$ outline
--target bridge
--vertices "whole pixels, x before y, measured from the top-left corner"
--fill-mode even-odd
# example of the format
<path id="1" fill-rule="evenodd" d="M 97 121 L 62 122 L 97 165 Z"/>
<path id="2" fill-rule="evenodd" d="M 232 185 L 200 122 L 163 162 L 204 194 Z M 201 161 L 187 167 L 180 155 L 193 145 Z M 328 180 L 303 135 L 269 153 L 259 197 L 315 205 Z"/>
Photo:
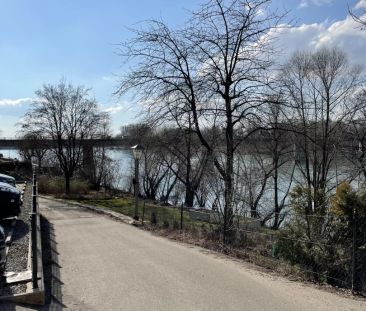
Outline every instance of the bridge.
<path id="1" fill-rule="evenodd" d="M 88 176 L 92 176 L 92 172 L 94 171 L 94 162 L 93 160 L 94 156 L 93 149 L 96 147 L 113 147 L 122 148 L 126 149 L 131 147 L 130 140 L 125 138 L 94 138 L 90 139 L 84 139 L 82 142 L 83 166 L 84 173 Z M 56 142 L 50 139 L 36 140 L 38 139 L 30 139 L 14 137 L 0 137 L 0 150 L 15 150 L 20 149 L 23 147 L 31 149 L 37 149 L 37 145 L 41 148 L 57 148 Z"/>
<path id="2" fill-rule="evenodd" d="M 86 139 L 83 141 L 83 145 L 97 147 L 101 146 L 110 147 L 121 147 L 128 148 L 130 147 L 129 140 L 125 138 L 94 138 L 90 139 Z M 19 149 L 23 146 L 30 144 L 34 145 L 37 144 L 37 140 L 14 137 L 0 137 L 0 149 Z M 42 139 L 44 140 L 39 140 L 39 144 L 49 146 L 55 146 L 55 142 L 50 139 Z"/>

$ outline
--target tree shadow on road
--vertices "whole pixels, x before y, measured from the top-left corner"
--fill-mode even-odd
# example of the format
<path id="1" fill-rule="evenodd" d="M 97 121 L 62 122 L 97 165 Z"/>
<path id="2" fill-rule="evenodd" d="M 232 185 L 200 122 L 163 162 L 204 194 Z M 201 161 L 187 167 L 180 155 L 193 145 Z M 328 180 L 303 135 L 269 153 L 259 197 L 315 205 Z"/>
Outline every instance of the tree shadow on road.
<path id="1" fill-rule="evenodd" d="M 63 282 L 61 281 L 60 272 L 61 267 L 58 261 L 58 255 L 56 238 L 53 225 L 45 218 L 41 216 L 42 241 L 43 261 L 43 269 L 45 288 L 46 306 L 32 306 L 20 304 L 17 305 L 11 304 L 0 305 L 0 310 L 8 311 L 23 310 L 55 311 L 63 310 L 68 308 L 62 303 L 62 288 Z"/>
<path id="2" fill-rule="evenodd" d="M 39 310 L 61 310 L 66 307 L 62 302 L 62 287 L 63 283 L 60 276 L 60 269 L 62 268 L 59 264 L 58 259 L 58 255 L 56 238 L 53 225 L 45 218 L 41 217 L 42 238 L 43 258 L 44 272 L 45 284 L 46 306 Z"/>

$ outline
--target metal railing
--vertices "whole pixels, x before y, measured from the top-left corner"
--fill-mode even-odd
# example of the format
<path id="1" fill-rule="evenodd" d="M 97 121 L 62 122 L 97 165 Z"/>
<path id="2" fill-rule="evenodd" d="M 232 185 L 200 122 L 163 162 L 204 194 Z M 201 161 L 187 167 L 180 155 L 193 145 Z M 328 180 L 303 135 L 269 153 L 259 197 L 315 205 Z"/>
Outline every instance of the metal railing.
<path id="1" fill-rule="evenodd" d="M 32 281 L 33 289 L 37 289 L 38 287 L 38 261 L 37 254 L 38 256 L 37 243 L 37 216 L 38 212 L 37 195 L 38 195 L 37 190 L 37 184 L 36 173 L 33 174 L 32 198 L 32 211 L 30 216 L 31 216 L 31 246 L 32 255 L 31 253 L 32 262 L 31 260 L 32 270 Z"/>

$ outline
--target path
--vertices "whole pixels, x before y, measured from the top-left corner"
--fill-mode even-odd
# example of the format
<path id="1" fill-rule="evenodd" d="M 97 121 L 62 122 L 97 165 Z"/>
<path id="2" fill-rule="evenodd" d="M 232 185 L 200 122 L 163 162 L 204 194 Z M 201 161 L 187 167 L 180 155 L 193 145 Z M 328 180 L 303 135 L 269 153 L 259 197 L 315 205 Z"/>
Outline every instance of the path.
<path id="1" fill-rule="evenodd" d="M 150 233 L 74 206 L 68 206 L 62 203 L 41 199 L 40 204 L 42 212 L 53 226 L 57 249 L 61 285 L 54 295 L 58 296 L 52 308 L 45 308 L 41 310 L 61 310 L 63 306 L 66 310 L 105 311 L 122 310 L 170 310 L 221 310 L 280 311 L 310 310 L 314 311 L 341 310 L 366 310 L 366 302 L 342 297 L 314 287 L 272 276 L 250 269 L 248 265 L 233 261 L 199 248 L 180 244 L 163 238 L 154 236 Z M 0 310 L 35 310 L 30 308 L 0 305 Z"/>

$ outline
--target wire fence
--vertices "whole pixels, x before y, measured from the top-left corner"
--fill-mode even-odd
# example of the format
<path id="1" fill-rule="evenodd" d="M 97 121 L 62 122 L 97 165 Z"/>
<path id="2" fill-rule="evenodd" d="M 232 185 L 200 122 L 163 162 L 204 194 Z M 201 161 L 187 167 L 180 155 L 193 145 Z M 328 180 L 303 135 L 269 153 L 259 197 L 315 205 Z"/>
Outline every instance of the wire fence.
<path id="1" fill-rule="evenodd" d="M 366 294 L 366 217 L 361 215 L 339 216 L 330 214 L 326 215 L 308 215 L 297 213 L 286 214 L 287 219 L 277 231 L 263 226 L 258 219 L 240 216 L 233 219 L 231 226 L 231 236 L 229 245 L 222 246 L 222 220 L 217 212 L 183 209 L 183 207 L 159 207 L 143 203 L 139 208 L 140 223 L 145 226 L 170 231 L 189 232 L 190 236 L 222 247 L 226 247 L 237 256 L 247 259 L 254 263 L 276 270 L 286 274 L 295 275 L 303 279 L 349 289 L 357 293 Z"/>

